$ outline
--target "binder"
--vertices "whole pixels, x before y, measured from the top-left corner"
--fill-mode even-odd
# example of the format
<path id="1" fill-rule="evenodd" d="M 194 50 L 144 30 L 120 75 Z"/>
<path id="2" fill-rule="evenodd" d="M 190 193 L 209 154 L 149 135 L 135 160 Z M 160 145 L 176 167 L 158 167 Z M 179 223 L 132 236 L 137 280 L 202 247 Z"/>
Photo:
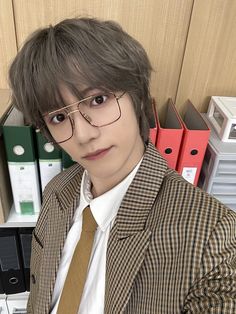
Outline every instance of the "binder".
<path id="1" fill-rule="evenodd" d="M 157 115 L 157 136 L 156 147 L 160 153 L 167 161 L 169 168 L 176 169 L 176 166 L 180 148 L 183 132 L 183 126 L 179 115 L 173 102 L 170 98 L 167 103 L 165 113 L 164 122 L 162 123 Z"/>
<path id="2" fill-rule="evenodd" d="M 210 130 L 206 123 L 201 115 L 188 99 L 187 105 L 186 112 L 183 120 L 184 132 L 178 161 L 177 170 L 186 180 L 195 185 L 197 185 L 203 161 L 209 138 L 210 134 Z"/>
<path id="3" fill-rule="evenodd" d="M 7 160 L 5 148 L 4 144 L 3 135 L 2 125 L 4 122 L 8 114 L 10 106 L 6 103 L 9 97 L 9 92 L 6 90 L 0 90 L 0 224 L 1 224 L 5 223 L 8 217 L 11 208 L 13 203 L 13 199 L 11 187 L 9 174 L 7 164 Z"/>
<path id="4" fill-rule="evenodd" d="M 23 116 L 17 109 L 12 107 L 3 125 L 3 132 L 9 170 L 15 208 L 16 212 L 20 214 L 32 215 L 38 213 L 40 209 L 41 201 L 40 190 L 39 185 L 38 170 L 34 147 L 35 141 L 33 134 L 32 127 L 30 126 L 24 125 L 24 121 Z"/>
<path id="5" fill-rule="evenodd" d="M 155 101 L 153 98 L 152 106 L 152 110 L 153 114 L 150 118 L 149 123 L 150 128 L 149 137 L 154 146 L 156 145 L 157 129 L 157 119 L 156 106 Z"/>
<path id="6" fill-rule="evenodd" d="M 76 163 L 76 162 L 72 160 L 71 156 L 68 154 L 63 150 L 62 151 L 62 170 L 65 170 L 71 166 Z"/>
<path id="7" fill-rule="evenodd" d="M 21 255 L 16 228 L 0 228 L 0 273 L 2 281 L 3 289 L 6 294 L 12 294 L 26 291 L 25 286 L 24 275 L 22 263 Z"/>
<path id="8" fill-rule="evenodd" d="M 43 191 L 48 182 L 56 175 L 62 171 L 62 166 L 61 151 L 58 149 L 43 136 L 39 129 L 37 129 L 36 132 L 37 149 L 38 155 L 39 166 L 40 174 L 41 189 L 43 193 Z"/>
<path id="9" fill-rule="evenodd" d="M 18 231 L 20 245 L 22 258 L 23 262 L 23 267 L 24 275 L 26 290 L 29 291 L 30 291 L 30 264 L 31 252 L 31 248 L 32 236 L 33 228 L 19 228 Z"/>
<path id="10" fill-rule="evenodd" d="M 4 291 L 2 283 L 1 274 L 0 275 L 0 294 L 4 294 Z M 0 311 L 0 313 L 1 313 L 1 312 Z"/>

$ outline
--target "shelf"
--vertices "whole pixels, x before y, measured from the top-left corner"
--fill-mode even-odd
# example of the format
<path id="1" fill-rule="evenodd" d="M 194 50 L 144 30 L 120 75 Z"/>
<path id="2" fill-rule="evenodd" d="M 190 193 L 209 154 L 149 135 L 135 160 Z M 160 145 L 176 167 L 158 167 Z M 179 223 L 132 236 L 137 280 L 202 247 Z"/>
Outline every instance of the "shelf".
<path id="1" fill-rule="evenodd" d="M 15 294 L 12 294 L 6 295 L 8 299 L 9 300 L 14 299 L 12 300 L 19 299 L 28 299 L 29 295 L 29 292 L 27 291 L 19 293 Z"/>
<path id="2" fill-rule="evenodd" d="M 0 299 L 7 299 L 5 298 L 14 299 L 27 299 L 29 296 L 29 292 L 27 291 L 23 292 L 14 294 L 8 294 L 10 295 L 4 294 L 0 294 Z"/>
<path id="3" fill-rule="evenodd" d="M 1 228 L 15 227 L 35 227 L 37 219 L 38 219 L 38 214 L 36 215 L 21 215 L 16 213 L 14 207 L 12 207 L 7 220 L 5 223 L 0 225 Z"/>

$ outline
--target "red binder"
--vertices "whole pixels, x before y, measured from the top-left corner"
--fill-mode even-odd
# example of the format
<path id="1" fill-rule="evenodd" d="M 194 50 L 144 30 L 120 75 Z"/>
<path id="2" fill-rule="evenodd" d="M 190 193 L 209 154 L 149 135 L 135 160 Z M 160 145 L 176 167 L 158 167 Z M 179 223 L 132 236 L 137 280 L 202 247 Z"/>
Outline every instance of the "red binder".
<path id="1" fill-rule="evenodd" d="M 175 169 L 176 167 L 181 141 L 183 133 L 183 126 L 179 115 L 171 99 L 169 99 L 166 108 L 165 116 L 163 126 L 161 123 L 157 115 L 157 136 L 156 147 L 160 153 L 167 161 L 170 168 Z"/>
<path id="2" fill-rule="evenodd" d="M 210 130 L 201 115 L 188 99 L 186 112 L 183 120 L 184 132 L 182 141 L 181 145 L 181 149 L 178 160 L 177 170 L 186 180 L 195 185 L 197 185 L 198 180 L 204 157 L 210 134 Z"/>
<path id="3" fill-rule="evenodd" d="M 149 137 L 154 146 L 156 145 L 157 129 L 157 118 L 156 105 L 154 100 L 153 98 L 152 107 L 153 114 L 149 122 L 150 128 Z"/>

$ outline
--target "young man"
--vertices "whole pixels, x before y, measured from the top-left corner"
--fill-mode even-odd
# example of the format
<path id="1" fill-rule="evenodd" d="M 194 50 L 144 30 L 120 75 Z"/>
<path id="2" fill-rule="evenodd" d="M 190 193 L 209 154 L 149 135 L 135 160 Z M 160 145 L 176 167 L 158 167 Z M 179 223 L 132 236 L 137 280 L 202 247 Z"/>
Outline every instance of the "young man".
<path id="1" fill-rule="evenodd" d="M 10 69 L 10 82 L 13 94 L 13 104 L 24 113 L 26 119 L 42 130 L 49 139 L 67 151 L 77 164 L 55 177 L 45 189 L 42 208 L 33 236 L 31 266 L 31 288 L 27 313 L 108 314 L 129 313 L 135 314 L 200 313 L 236 313 L 236 214 L 207 194 L 187 182 L 174 171 L 168 168 L 165 161 L 148 140 L 149 127 L 148 122 L 151 106 L 149 87 L 151 67 L 146 54 L 140 44 L 126 33 L 114 22 L 85 18 L 64 20 L 55 26 L 39 30 L 30 37 L 16 57 Z"/>

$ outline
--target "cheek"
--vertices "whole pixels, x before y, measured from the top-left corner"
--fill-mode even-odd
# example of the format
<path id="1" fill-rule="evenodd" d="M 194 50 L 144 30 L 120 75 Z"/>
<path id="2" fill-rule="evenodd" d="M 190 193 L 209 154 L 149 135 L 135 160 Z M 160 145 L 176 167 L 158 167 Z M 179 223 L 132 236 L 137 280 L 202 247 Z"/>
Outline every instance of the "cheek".
<path id="1" fill-rule="evenodd" d="M 124 126 L 125 128 L 129 127 L 134 129 L 138 127 L 138 124 L 136 114 L 132 103 L 131 102 L 128 102 L 124 103 L 121 109 L 121 115 L 120 119 L 116 122 L 118 122 Z"/>
<path id="2" fill-rule="evenodd" d="M 61 148 L 71 156 L 72 158 L 72 160 L 75 155 L 76 151 L 77 151 L 77 156 L 78 154 L 78 147 L 76 150 L 76 145 L 74 145 L 72 141 L 68 140 L 70 141 L 66 141 L 65 143 L 61 143 L 60 145 L 60 149 Z"/>
<path id="3" fill-rule="evenodd" d="M 139 133 L 139 128 L 136 116 L 132 108 L 130 108 L 130 109 L 121 121 L 120 132 L 121 133 L 128 138 L 134 137 L 138 135 Z"/>

